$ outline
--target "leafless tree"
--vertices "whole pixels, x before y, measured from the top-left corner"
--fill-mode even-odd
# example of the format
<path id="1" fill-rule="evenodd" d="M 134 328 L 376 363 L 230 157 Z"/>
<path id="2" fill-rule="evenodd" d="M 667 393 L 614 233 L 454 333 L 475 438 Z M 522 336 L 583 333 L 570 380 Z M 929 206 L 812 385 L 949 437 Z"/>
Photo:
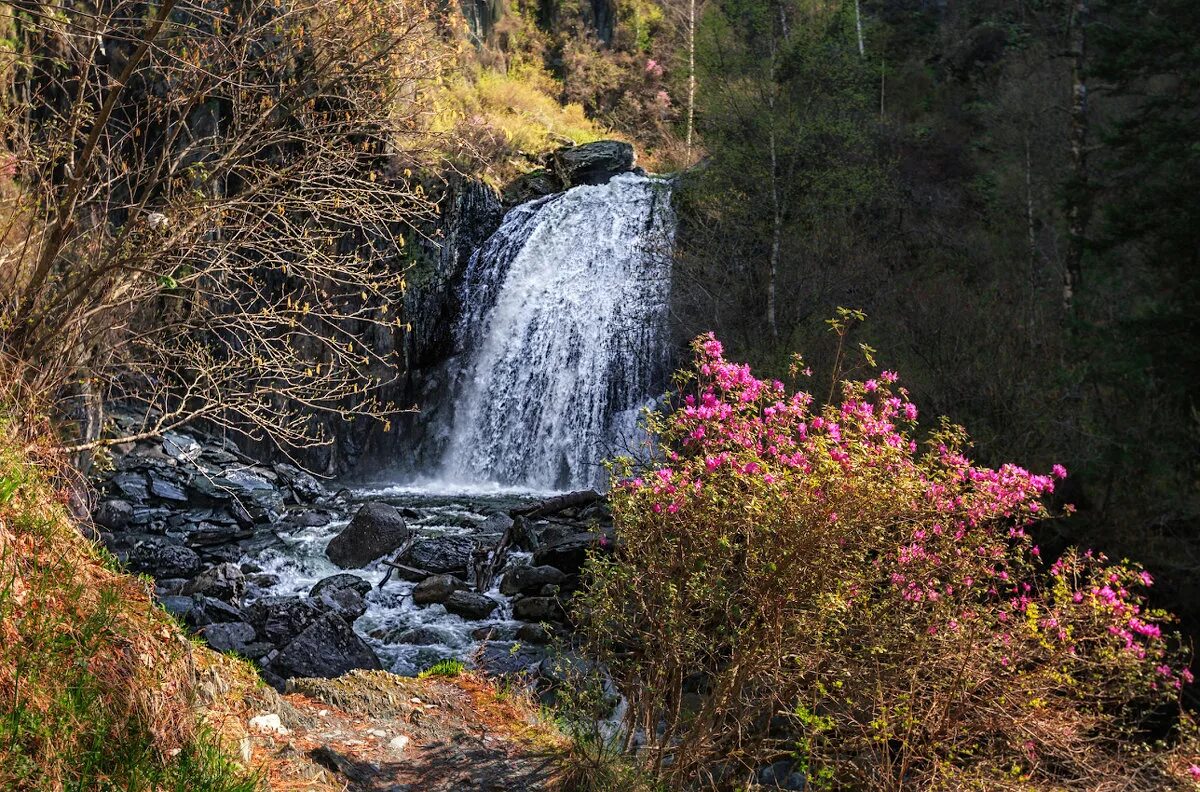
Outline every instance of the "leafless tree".
<path id="1" fill-rule="evenodd" d="M 375 397 L 395 368 L 380 340 L 405 329 L 398 298 L 404 288 L 405 238 L 430 206 L 414 176 L 426 146 L 423 88 L 442 66 L 436 18 L 421 0 L 166 0 L 96 0 L 63 6 L 49 0 L 20 0 L 0 12 L 0 158 L 0 353 L 6 374 L 54 398 L 72 393 L 138 402 L 148 417 L 139 434 L 152 435 L 196 418 L 292 447 L 323 441 L 316 412 L 385 418 L 394 408 Z M 77 449 L 123 440 L 83 432 Z"/>

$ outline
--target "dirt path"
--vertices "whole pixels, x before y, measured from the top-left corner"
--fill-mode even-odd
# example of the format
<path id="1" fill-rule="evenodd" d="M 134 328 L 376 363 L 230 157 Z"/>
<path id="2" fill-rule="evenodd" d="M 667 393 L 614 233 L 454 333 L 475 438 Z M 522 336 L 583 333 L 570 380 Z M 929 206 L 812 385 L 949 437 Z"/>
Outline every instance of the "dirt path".
<path id="1" fill-rule="evenodd" d="M 563 748 L 563 738 L 539 719 L 537 709 L 521 696 L 509 695 L 491 681 L 468 672 L 452 678 L 411 679 L 380 672 L 354 672 L 336 680 L 293 680 L 294 691 L 282 696 L 263 695 L 226 714 L 221 730 L 229 735 L 229 726 L 240 726 L 243 759 L 261 769 L 272 790 L 350 790 L 354 792 L 443 792 L 553 789 L 555 758 Z M 240 724 L 227 722 L 233 716 Z"/>

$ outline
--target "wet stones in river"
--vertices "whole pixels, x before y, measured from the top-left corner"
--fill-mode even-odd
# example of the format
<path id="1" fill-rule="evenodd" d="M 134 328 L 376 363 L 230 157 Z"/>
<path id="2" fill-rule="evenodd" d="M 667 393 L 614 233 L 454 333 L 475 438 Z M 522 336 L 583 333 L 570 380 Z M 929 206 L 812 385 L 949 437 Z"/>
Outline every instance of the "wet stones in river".
<path id="1" fill-rule="evenodd" d="M 193 595 L 198 594 L 235 604 L 240 602 L 245 593 L 246 587 L 245 577 L 239 567 L 232 563 L 221 563 L 199 574 L 180 589 L 182 595 Z"/>
<path id="2" fill-rule="evenodd" d="M 588 532 L 583 532 L 570 535 L 543 546 L 534 552 L 533 561 L 535 565 L 549 565 L 569 573 L 578 572 L 584 564 L 589 552 L 605 551 L 611 547 L 611 539 L 604 534 Z"/>
<path id="3" fill-rule="evenodd" d="M 256 630 L 246 622 L 227 622 L 225 623 L 215 623 L 201 628 L 197 633 L 217 652 L 234 652 L 244 657 L 255 659 L 264 655 L 272 649 L 271 645 L 264 642 L 256 641 Z"/>
<path id="4" fill-rule="evenodd" d="M 296 503 L 312 503 L 326 494 L 325 489 L 315 477 L 292 465 L 277 463 L 271 467 L 289 489 Z"/>
<path id="5" fill-rule="evenodd" d="M 243 612 L 229 603 L 201 595 L 192 596 L 192 606 L 184 616 L 184 622 L 194 629 L 198 629 L 211 624 L 237 622 L 245 620 Z"/>
<path id="6" fill-rule="evenodd" d="M 418 538 L 409 549 L 402 561 L 407 564 L 434 573 L 465 572 L 469 567 L 476 544 L 471 538 L 460 536 L 443 536 L 437 537 Z"/>
<path id="7" fill-rule="evenodd" d="M 342 568 L 359 568 L 399 548 L 410 536 L 405 520 L 394 507 L 384 503 L 366 503 L 361 506 L 347 527 L 330 541 L 325 553 L 333 563 Z"/>
<path id="8" fill-rule="evenodd" d="M 455 592 L 467 589 L 467 584 L 457 577 L 447 574 L 429 576 L 414 587 L 412 594 L 414 604 L 423 605 L 438 603 L 444 603 Z"/>
<path id="9" fill-rule="evenodd" d="M 469 620 L 479 620 L 486 619 L 498 607 L 498 603 L 485 595 L 461 590 L 452 593 L 443 603 L 447 611 Z"/>
<path id="10" fill-rule="evenodd" d="M 323 579 L 312 587 L 309 596 L 321 608 L 336 613 L 351 624 L 365 613 L 368 608 L 364 598 L 372 591 L 369 581 L 352 574 L 338 574 Z"/>
<path id="11" fill-rule="evenodd" d="M 463 637 L 454 631 L 446 628 L 433 625 L 421 625 L 416 627 L 412 627 L 388 637 L 396 643 L 418 646 L 442 645 L 453 648 L 460 648 L 466 644 Z"/>
<path id="12" fill-rule="evenodd" d="M 537 592 L 547 585 L 561 585 L 567 576 L 556 567 L 545 565 L 541 566 L 521 566 L 513 568 L 506 572 L 500 586 L 501 593 L 507 596 L 513 596 L 519 594 L 528 594 Z"/>
<path id="13" fill-rule="evenodd" d="M 343 618 L 333 612 L 323 615 L 309 625 L 272 658 L 266 670 L 282 679 L 293 677 L 316 677 L 333 678 L 355 669 L 382 670 L 379 659 Z"/>
<path id="14" fill-rule="evenodd" d="M 538 622 L 560 620 L 566 616 L 564 610 L 557 597 L 522 597 L 513 603 L 513 617 L 519 620 L 530 622 Z"/>
<path id="15" fill-rule="evenodd" d="M 288 643 L 325 613 L 313 599 L 293 597 L 267 597 L 256 601 L 246 608 L 246 621 L 255 627 L 260 637 L 280 647 Z"/>

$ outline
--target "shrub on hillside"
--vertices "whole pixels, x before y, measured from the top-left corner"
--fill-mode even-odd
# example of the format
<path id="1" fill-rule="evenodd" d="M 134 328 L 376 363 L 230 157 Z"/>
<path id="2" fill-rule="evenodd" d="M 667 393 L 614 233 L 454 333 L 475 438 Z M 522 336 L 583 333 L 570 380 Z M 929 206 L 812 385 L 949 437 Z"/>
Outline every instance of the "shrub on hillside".
<path id="1" fill-rule="evenodd" d="M 1010 464 L 993 470 L 971 464 L 963 431 L 944 422 L 918 446 L 917 409 L 888 370 L 864 381 L 835 380 L 825 404 L 724 359 L 721 344 L 710 334 L 694 341 L 695 367 L 681 378 L 678 402 L 647 420 L 658 461 L 645 470 L 619 462 L 612 497 L 618 544 L 612 560 L 593 559 L 580 611 L 586 643 L 606 664 L 629 700 L 630 746 L 644 741 L 637 757 L 671 788 L 741 786 L 762 766 L 789 758 L 816 789 L 1088 788 L 1122 777 L 1128 789 L 1158 789 L 1188 781 L 1190 761 L 1181 741 L 1172 749 L 1150 743 L 1177 723 L 1180 688 L 1191 681 L 1185 657 L 1165 631 L 1168 614 L 1146 608 L 1144 595 L 1152 577 L 1133 563 L 1113 563 L 1099 553 L 1070 551 L 1049 565 L 1027 531 L 1048 514 L 1044 499 L 1066 471 L 1041 476 Z M 794 376 L 812 376 L 797 358 Z"/>

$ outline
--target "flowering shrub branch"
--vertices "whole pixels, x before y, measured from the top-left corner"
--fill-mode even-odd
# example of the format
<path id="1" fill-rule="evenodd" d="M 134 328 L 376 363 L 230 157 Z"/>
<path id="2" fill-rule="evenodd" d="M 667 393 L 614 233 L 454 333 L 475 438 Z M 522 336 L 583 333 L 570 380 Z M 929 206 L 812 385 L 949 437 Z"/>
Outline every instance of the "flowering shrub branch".
<path id="1" fill-rule="evenodd" d="M 891 370 L 862 381 L 842 381 L 822 406 L 808 393 L 754 377 L 747 366 L 726 361 L 721 345 L 711 334 L 695 339 L 695 368 L 681 376 L 679 399 L 672 409 L 647 418 L 657 460 L 648 467 L 618 461 L 613 496 L 618 551 L 612 560 L 593 559 L 581 610 L 584 639 L 607 664 L 630 700 L 627 727 L 643 763 L 671 786 L 736 786 L 764 764 L 792 756 L 814 786 L 884 789 L 1039 788 L 1091 788 L 1107 775 L 1135 779 L 1130 788 L 1158 788 L 1188 775 L 1178 756 L 1145 747 L 1147 724 L 1178 707 L 1179 689 L 1192 680 L 1177 640 L 1165 632 L 1170 617 L 1144 603 L 1152 577 L 1138 566 L 1071 550 L 1047 568 L 1028 528 L 1049 514 L 1043 500 L 1067 472 L 1058 465 L 1046 476 L 1009 464 L 991 470 L 967 459 L 965 432 L 942 421 L 922 448 L 916 441 L 918 410 Z M 792 376 L 812 375 L 797 358 Z"/>

